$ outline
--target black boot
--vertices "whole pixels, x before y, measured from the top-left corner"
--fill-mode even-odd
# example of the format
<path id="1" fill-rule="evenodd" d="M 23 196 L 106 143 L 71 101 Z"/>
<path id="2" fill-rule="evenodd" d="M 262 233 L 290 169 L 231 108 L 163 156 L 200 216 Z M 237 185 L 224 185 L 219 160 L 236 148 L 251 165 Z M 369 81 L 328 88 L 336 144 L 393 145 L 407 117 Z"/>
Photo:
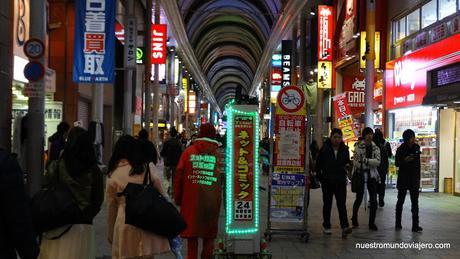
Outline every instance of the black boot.
<path id="1" fill-rule="evenodd" d="M 359 226 L 359 225 L 357 217 L 356 217 L 354 214 L 352 218 L 351 221 L 352 219 L 352 224 L 354 228 L 360 227 Z"/>
<path id="2" fill-rule="evenodd" d="M 369 230 L 376 231 L 378 230 L 377 225 L 376 227 L 375 223 L 370 223 L 369 226 Z"/>
<path id="3" fill-rule="evenodd" d="M 412 232 L 414 232 L 421 233 L 423 230 L 423 228 L 419 226 L 413 226 L 412 228 Z"/>

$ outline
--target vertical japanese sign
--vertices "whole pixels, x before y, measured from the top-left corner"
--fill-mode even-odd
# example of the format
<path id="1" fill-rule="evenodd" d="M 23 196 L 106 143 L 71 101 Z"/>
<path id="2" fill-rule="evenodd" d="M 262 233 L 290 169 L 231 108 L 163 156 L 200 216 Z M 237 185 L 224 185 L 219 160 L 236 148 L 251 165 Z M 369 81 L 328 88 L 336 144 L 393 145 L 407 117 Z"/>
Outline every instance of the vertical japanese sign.
<path id="1" fill-rule="evenodd" d="M 366 31 L 361 31 L 360 34 L 360 69 L 365 69 L 366 59 L 366 55 L 368 51 L 367 48 L 366 35 Z M 375 67 L 376 69 L 380 68 L 380 32 L 375 32 Z"/>
<path id="2" fill-rule="evenodd" d="M 136 67 L 137 53 L 137 21 L 135 16 L 130 16 L 125 19 L 126 23 L 125 32 L 125 46 L 124 44 L 125 51 L 124 62 L 125 60 L 126 67 L 132 68 Z"/>
<path id="3" fill-rule="evenodd" d="M 234 166 L 235 170 L 234 181 L 234 197 L 235 201 L 234 206 L 234 220 L 252 220 L 253 216 L 252 207 L 254 197 L 253 192 L 254 187 L 253 184 L 254 173 L 253 169 L 255 161 L 254 160 L 254 150 L 253 146 L 255 141 L 253 131 L 254 118 L 251 116 L 237 114 L 234 119 Z"/>
<path id="4" fill-rule="evenodd" d="M 291 62 L 292 54 L 292 44 L 291 40 L 283 40 L 282 43 L 282 75 L 283 75 L 282 79 L 282 83 L 281 87 L 291 86 L 291 74 L 292 66 Z"/>
<path id="5" fill-rule="evenodd" d="M 333 35 L 334 25 L 333 10 L 333 6 L 319 5 L 318 10 L 319 15 L 318 16 L 318 88 L 332 88 L 332 75 Z"/>
<path id="6" fill-rule="evenodd" d="M 75 27 L 74 52 L 73 81 L 77 83 L 112 83 L 114 78 L 115 44 L 115 0 L 80 0 L 76 2 Z"/>
<path id="7" fill-rule="evenodd" d="M 334 30 L 333 23 L 334 19 L 333 18 L 333 6 L 319 5 L 318 8 L 318 34 L 319 32 L 318 39 L 318 61 L 332 61 L 333 47 L 332 48 L 333 36 L 333 28 Z"/>
<path id="8" fill-rule="evenodd" d="M 346 93 L 342 93 L 333 97 L 334 107 L 336 114 L 338 123 L 338 127 L 342 130 L 343 134 L 343 140 L 346 141 L 355 138 L 355 135 L 353 129 L 353 121 L 347 99 L 347 95 Z"/>
<path id="9" fill-rule="evenodd" d="M 259 213 L 258 176 L 259 172 L 258 155 L 258 135 L 259 116 L 257 110 L 257 106 L 242 105 L 238 106 L 227 106 L 226 110 L 228 118 L 227 142 L 226 177 L 227 181 L 226 194 L 226 206 L 227 210 L 226 221 L 226 232 L 229 234 L 250 234 L 258 232 L 259 220 Z"/>
<path id="10" fill-rule="evenodd" d="M 275 149 L 273 162 L 274 168 L 271 178 L 271 184 L 270 217 L 272 222 L 280 222 L 301 223 L 304 218 L 305 173 L 305 117 L 306 113 L 304 92 L 296 86 L 289 86 L 282 88 L 277 97 L 277 103 L 275 115 Z"/>
<path id="11" fill-rule="evenodd" d="M 165 24 L 152 24 L 151 48 L 152 50 L 151 59 L 151 63 L 154 64 L 166 64 L 166 58 L 167 36 L 167 25 Z"/>

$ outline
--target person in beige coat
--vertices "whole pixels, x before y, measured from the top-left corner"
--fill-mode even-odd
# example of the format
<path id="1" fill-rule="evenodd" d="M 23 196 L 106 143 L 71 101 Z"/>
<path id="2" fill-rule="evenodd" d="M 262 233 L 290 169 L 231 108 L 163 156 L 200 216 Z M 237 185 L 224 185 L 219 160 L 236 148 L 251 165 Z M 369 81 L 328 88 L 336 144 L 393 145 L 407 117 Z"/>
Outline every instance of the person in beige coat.
<path id="1" fill-rule="evenodd" d="M 109 164 L 109 175 L 106 192 L 108 211 L 108 240 L 112 247 L 112 258 L 117 259 L 142 258 L 152 258 L 156 255 L 169 252 L 170 248 L 168 239 L 146 231 L 131 225 L 125 224 L 125 196 L 118 197 L 117 194 L 122 192 L 128 183 L 135 183 L 142 184 L 144 176 L 147 171 L 147 165 L 144 160 L 140 151 L 140 146 L 137 140 L 130 136 L 122 136 L 116 144 L 115 149 Z M 162 188 L 160 178 L 158 177 L 157 170 L 154 165 L 150 162 L 150 175 L 153 185 L 160 193 L 165 194 Z"/>

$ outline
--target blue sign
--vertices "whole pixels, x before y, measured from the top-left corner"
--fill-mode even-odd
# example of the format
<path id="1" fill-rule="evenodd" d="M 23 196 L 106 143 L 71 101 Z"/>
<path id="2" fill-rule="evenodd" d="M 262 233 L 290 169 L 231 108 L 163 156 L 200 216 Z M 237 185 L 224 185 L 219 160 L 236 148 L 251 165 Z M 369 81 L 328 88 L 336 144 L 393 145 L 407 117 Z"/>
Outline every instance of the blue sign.
<path id="1" fill-rule="evenodd" d="M 73 81 L 77 83 L 112 83 L 114 79 L 115 53 L 115 0 L 76 0 L 75 29 L 74 52 Z"/>
<path id="2" fill-rule="evenodd" d="M 45 68 L 44 67 L 40 62 L 36 61 L 30 61 L 24 68 L 24 74 L 25 78 L 29 80 L 31 82 L 33 82 L 41 80 L 44 76 L 45 72 Z"/>

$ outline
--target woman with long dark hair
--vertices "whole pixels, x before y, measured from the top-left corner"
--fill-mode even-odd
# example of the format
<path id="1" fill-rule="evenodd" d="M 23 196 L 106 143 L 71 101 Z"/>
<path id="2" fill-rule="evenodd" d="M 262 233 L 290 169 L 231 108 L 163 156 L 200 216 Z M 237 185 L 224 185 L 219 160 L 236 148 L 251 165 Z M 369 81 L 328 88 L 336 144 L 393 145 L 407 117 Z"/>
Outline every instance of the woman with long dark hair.
<path id="1" fill-rule="evenodd" d="M 125 223 L 125 196 L 118 197 L 117 193 L 122 193 L 128 183 L 132 183 L 143 184 L 144 173 L 150 173 L 151 182 L 158 191 L 165 196 L 157 170 L 153 163 L 147 161 L 145 156 L 141 153 L 141 143 L 131 136 L 125 135 L 118 140 L 108 166 L 108 175 L 106 197 L 107 195 L 108 217 L 108 240 L 112 247 L 112 258 L 116 259 L 121 258 L 152 258 L 156 255 L 170 251 L 169 243 L 168 239 L 162 237 Z"/>
<path id="2" fill-rule="evenodd" d="M 93 220 L 99 211 L 103 202 L 103 177 L 98 165 L 90 137 L 87 131 L 79 127 L 75 127 L 70 130 L 66 144 L 61 158 L 51 163 L 48 168 L 45 177 L 47 184 L 63 183 L 68 187 L 82 213 L 81 218 L 81 222 L 68 226 L 64 226 L 48 232 L 44 233 L 41 248 L 41 253 L 39 258 L 44 259 L 64 258 L 68 259 L 95 258 L 95 235 L 93 225 Z M 54 237 L 62 235 L 59 239 L 52 240 Z"/>

